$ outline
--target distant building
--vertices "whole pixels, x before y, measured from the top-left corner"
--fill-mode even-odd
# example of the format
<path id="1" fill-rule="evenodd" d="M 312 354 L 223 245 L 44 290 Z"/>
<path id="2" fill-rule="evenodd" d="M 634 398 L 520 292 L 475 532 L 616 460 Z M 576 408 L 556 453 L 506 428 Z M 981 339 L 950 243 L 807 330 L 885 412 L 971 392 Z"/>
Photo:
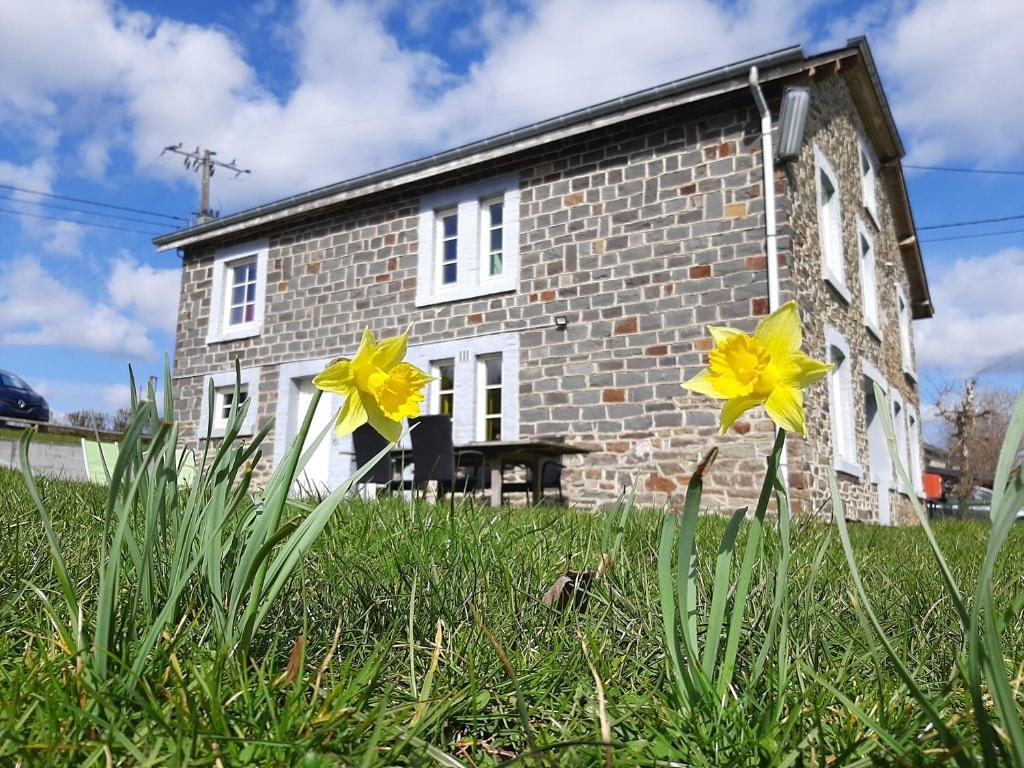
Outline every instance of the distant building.
<path id="1" fill-rule="evenodd" d="M 276 417 L 269 439 L 270 464 L 280 459 L 312 394 L 311 377 L 335 357 L 352 355 L 364 326 L 386 337 L 413 325 L 409 359 L 436 375 L 426 410 L 451 410 L 457 441 L 561 436 L 594 449 L 586 458 L 568 458 L 564 487 L 572 502 L 609 503 L 630 483 L 638 483 L 642 503 L 678 503 L 697 456 L 717 444 L 721 453 L 706 486 L 707 502 L 729 508 L 754 504 L 773 427 L 760 410 L 749 415 L 718 438 L 718 404 L 683 390 L 680 383 L 703 367 L 710 346 L 708 323 L 751 329 L 770 310 L 765 237 L 765 198 L 759 113 L 748 85 L 748 70 L 755 64 L 774 117 L 787 87 L 807 87 L 811 99 L 804 138 L 793 159 L 779 163 L 773 181 L 778 218 L 779 301 L 795 298 L 803 311 L 805 350 L 836 365 L 828 381 L 806 392 L 810 439 L 789 441 L 788 479 L 796 509 L 814 512 L 827 501 L 827 469 L 836 468 L 850 515 L 882 522 L 910 519 L 907 494 L 923 494 L 918 393 L 912 322 L 933 313 L 900 161 L 904 151 L 866 41 L 858 38 L 840 49 L 808 57 L 798 46 L 716 69 L 445 152 L 161 236 L 154 243 L 182 255 L 182 278 L 175 362 L 176 414 L 198 440 L 207 430 L 205 388 L 215 387 L 214 436 L 230 406 L 234 361 L 239 359 L 251 413 L 249 429 Z M 871 382 L 891 396 L 900 450 L 915 480 L 911 488 L 896 488 Z M 352 467 L 348 438 L 327 441 L 308 470 L 326 486 L 338 482 Z"/>

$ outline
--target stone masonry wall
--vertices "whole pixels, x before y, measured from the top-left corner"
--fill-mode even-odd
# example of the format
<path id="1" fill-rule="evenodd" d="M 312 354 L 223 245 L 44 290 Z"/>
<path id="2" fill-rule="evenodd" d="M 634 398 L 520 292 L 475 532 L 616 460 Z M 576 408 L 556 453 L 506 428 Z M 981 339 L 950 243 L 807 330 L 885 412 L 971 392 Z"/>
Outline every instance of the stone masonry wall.
<path id="1" fill-rule="evenodd" d="M 700 370 L 710 346 L 704 324 L 727 324 L 750 329 L 767 310 L 759 136 L 756 112 L 747 94 L 680 108 L 583 135 L 436 182 L 381 195 L 247 235 L 246 240 L 269 237 L 266 319 L 260 337 L 206 346 L 214 246 L 191 248 L 184 257 L 175 367 L 177 417 L 194 427 L 200 422 L 203 375 L 230 370 L 236 357 L 243 367 L 262 367 L 257 404 L 260 424 L 275 414 L 280 364 L 352 353 L 364 326 L 388 336 L 413 323 L 414 344 L 523 328 L 560 314 L 569 317 L 568 329 L 527 330 L 521 334 L 520 433 L 523 437 L 563 435 L 596 451 L 584 459 L 571 459 L 563 482 L 573 502 L 605 503 L 636 481 L 643 503 L 677 502 L 694 462 L 714 444 L 722 450 L 707 489 L 709 504 L 735 506 L 752 503 L 771 438 L 770 424 L 758 413 L 736 425 L 743 437 L 717 438 L 718 404 L 683 391 L 680 381 Z M 520 291 L 416 309 L 417 218 L 421 194 L 513 171 L 520 171 Z"/>
<path id="2" fill-rule="evenodd" d="M 917 383 L 903 372 L 897 316 L 896 283 L 909 295 L 907 275 L 898 250 L 890 204 L 880 177 L 876 183 L 878 223 L 864 211 L 859 170 L 858 135 L 867 136 L 842 76 L 825 76 L 812 82 L 812 100 L 801 157 L 780 178 L 784 180 L 786 195 L 781 218 L 782 230 L 791 234 L 793 274 L 783 284 L 785 298 L 795 297 L 802 308 L 805 349 L 820 360 L 825 353 L 824 325 L 835 326 L 851 350 L 857 460 L 863 471 L 861 477 L 838 473 L 841 494 L 850 517 L 868 520 L 878 520 L 877 488 L 868 478 L 868 448 L 865 422 L 864 361 L 871 363 L 885 378 L 889 386 L 898 389 L 906 405 L 920 415 Z M 806 392 L 809 439 L 790 441 L 790 480 L 795 506 L 809 511 L 821 508 L 828 498 L 827 472 L 834 462 L 827 388 L 824 381 Z M 848 304 L 822 277 L 817 213 L 814 150 L 816 144 L 827 157 L 839 179 L 845 276 L 852 298 Z M 857 227 L 858 215 L 874 238 L 882 339 L 878 339 L 865 327 Z M 894 490 L 890 494 L 893 522 L 909 522 L 914 519 L 907 496 Z"/>

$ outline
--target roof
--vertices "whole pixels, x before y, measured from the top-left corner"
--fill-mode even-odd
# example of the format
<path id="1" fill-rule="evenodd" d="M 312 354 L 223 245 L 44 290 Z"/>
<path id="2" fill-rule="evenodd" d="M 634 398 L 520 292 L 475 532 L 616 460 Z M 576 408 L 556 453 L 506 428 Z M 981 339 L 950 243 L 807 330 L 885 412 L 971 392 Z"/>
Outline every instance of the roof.
<path id="1" fill-rule="evenodd" d="M 746 89 L 750 67 L 757 66 L 762 83 L 801 75 L 829 64 L 851 64 L 847 71 L 852 73 L 851 90 L 859 110 L 878 147 L 883 180 L 887 184 L 894 206 L 897 239 L 911 281 L 911 301 L 914 318 L 931 317 L 933 310 L 900 161 L 905 153 L 865 37 L 851 38 L 846 47 L 808 57 L 800 46 L 792 46 L 649 88 L 438 153 L 288 197 L 156 237 L 153 242 L 159 250 L 180 249 L 243 233 L 286 218 L 309 214 L 334 205 L 513 154 L 540 145 L 663 110 Z"/>

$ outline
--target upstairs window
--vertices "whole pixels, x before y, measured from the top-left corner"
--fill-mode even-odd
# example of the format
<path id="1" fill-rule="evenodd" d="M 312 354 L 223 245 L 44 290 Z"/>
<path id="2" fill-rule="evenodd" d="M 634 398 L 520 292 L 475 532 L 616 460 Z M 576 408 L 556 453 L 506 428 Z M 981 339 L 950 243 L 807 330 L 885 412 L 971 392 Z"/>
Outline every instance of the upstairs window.
<path id="1" fill-rule="evenodd" d="M 456 210 L 438 212 L 437 217 L 438 224 L 437 229 L 439 241 L 438 247 L 439 265 L 438 275 L 442 285 L 453 285 L 457 282 L 458 274 L 458 214 Z"/>
<path id="2" fill-rule="evenodd" d="M 480 388 L 479 407 L 479 438 L 488 441 L 501 439 L 502 401 L 502 358 L 499 354 L 478 357 L 478 380 Z"/>
<path id="3" fill-rule="evenodd" d="M 838 179 L 825 155 L 816 146 L 815 150 L 816 168 L 817 203 L 822 268 L 822 276 L 848 304 L 851 298 L 846 283 L 842 236 L 842 221 L 840 199 L 840 187 Z"/>
<path id="4" fill-rule="evenodd" d="M 897 316 L 899 329 L 902 367 L 904 372 L 912 378 L 916 378 L 916 370 L 914 364 L 913 353 L 912 323 L 909 303 L 901 285 L 896 284 Z"/>
<path id="5" fill-rule="evenodd" d="M 483 236 L 482 253 L 486 254 L 485 274 L 489 277 L 496 277 L 501 275 L 503 270 L 504 232 L 503 222 L 504 210 L 504 200 L 500 198 L 481 202 L 482 227 Z"/>
<path id="6" fill-rule="evenodd" d="M 845 340 L 832 327 L 826 326 L 826 359 L 833 367 L 828 374 L 828 389 L 834 464 L 835 470 L 859 477 L 861 471 L 857 461 L 856 437 L 852 379 L 852 362 L 849 348 Z"/>
<path id="7" fill-rule="evenodd" d="M 208 344 L 247 338 L 259 335 L 262 330 L 266 289 L 268 244 L 265 240 L 227 248 L 217 252 L 214 257 L 212 283 L 210 291 L 210 312 L 207 339 Z"/>
<path id="8" fill-rule="evenodd" d="M 876 226 L 878 225 L 876 180 L 876 163 L 873 155 L 866 141 L 861 137 L 858 141 L 858 148 L 859 168 L 861 180 L 861 192 L 864 209 L 868 212 Z"/>
<path id="9" fill-rule="evenodd" d="M 873 237 L 863 223 L 858 221 L 858 243 L 860 254 L 860 269 L 861 279 L 864 323 L 877 338 L 881 338 L 876 266 L 876 262 Z"/>
<path id="10" fill-rule="evenodd" d="M 435 361 L 431 367 L 434 378 L 435 376 L 433 405 L 432 412 L 436 414 L 452 415 L 454 411 L 455 383 L 455 365 L 454 360 Z"/>
<path id="11" fill-rule="evenodd" d="M 421 198 L 418 239 L 416 306 L 420 307 L 517 290 L 519 258 L 519 177 L 513 174 L 436 192 Z"/>

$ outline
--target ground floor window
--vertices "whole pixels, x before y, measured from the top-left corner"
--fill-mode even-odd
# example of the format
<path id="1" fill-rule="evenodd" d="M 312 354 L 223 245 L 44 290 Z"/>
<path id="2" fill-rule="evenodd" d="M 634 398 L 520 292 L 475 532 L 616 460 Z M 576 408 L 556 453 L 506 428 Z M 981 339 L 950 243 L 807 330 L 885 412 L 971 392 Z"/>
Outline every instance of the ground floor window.
<path id="1" fill-rule="evenodd" d="M 454 411 L 455 385 L 455 364 L 454 360 L 449 359 L 441 361 L 435 361 L 432 365 L 432 374 L 435 378 L 433 393 L 432 413 L 451 415 Z"/>
<path id="2" fill-rule="evenodd" d="M 478 371 L 477 376 L 480 388 L 479 409 L 479 434 L 480 439 L 489 441 L 502 439 L 501 423 L 502 419 L 502 358 L 500 354 L 483 356 L 478 358 Z"/>

